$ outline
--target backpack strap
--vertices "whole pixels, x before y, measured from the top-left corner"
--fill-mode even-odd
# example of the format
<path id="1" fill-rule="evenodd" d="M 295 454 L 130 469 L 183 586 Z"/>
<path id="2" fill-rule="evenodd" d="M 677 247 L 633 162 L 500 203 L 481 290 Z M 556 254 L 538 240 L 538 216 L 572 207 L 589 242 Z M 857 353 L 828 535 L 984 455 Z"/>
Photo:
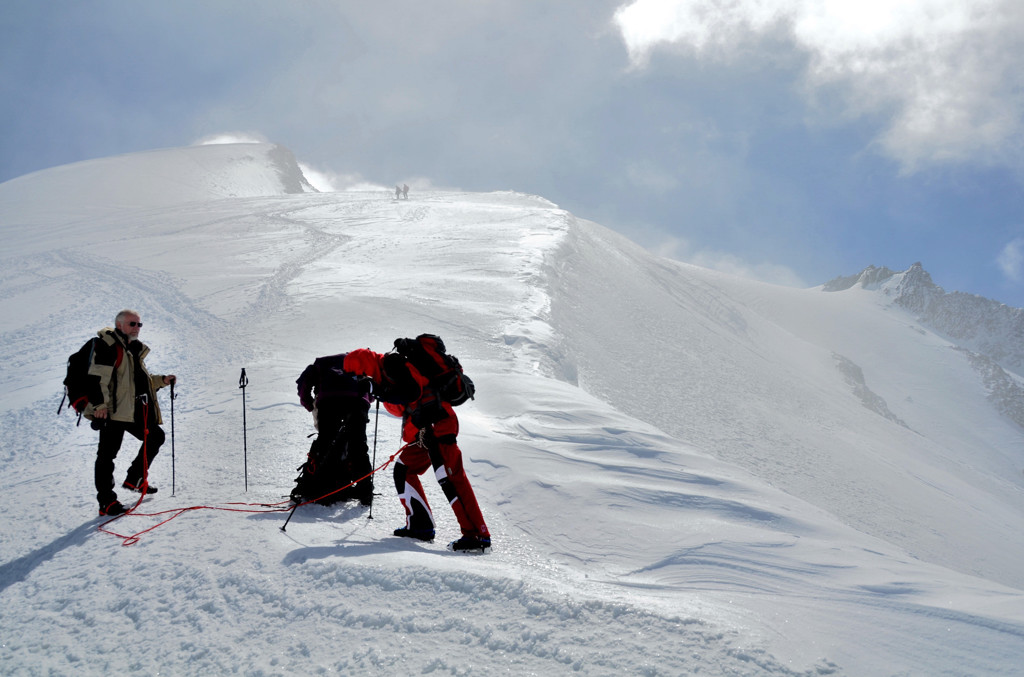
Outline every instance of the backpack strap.
<path id="1" fill-rule="evenodd" d="M 117 339 L 112 331 L 108 331 L 101 337 L 94 338 L 94 344 L 93 353 L 90 357 L 90 363 L 92 363 L 95 357 L 96 340 L 102 338 L 102 342 L 107 348 L 115 350 L 111 374 L 112 386 L 112 402 L 108 413 L 112 414 L 116 411 L 117 401 L 117 387 L 118 383 L 117 372 L 123 362 L 124 354 L 124 346 Z"/>

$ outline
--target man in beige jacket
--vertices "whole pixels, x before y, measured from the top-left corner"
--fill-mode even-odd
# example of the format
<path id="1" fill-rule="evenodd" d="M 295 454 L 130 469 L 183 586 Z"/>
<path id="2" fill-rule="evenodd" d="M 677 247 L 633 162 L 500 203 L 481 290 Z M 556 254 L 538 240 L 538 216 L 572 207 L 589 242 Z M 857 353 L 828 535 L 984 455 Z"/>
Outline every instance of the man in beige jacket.
<path id="1" fill-rule="evenodd" d="M 115 327 L 99 330 L 88 373 L 99 377 L 103 402 L 86 406 L 84 416 L 93 421 L 93 427 L 99 430 L 99 441 L 95 471 L 95 482 L 100 515 L 118 515 L 126 512 L 114 489 L 114 461 L 120 449 L 125 431 L 143 442 L 132 464 L 121 487 L 139 493 L 156 493 L 157 488 L 148 483 L 148 469 L 165 439 L 160 411 L 155 395 L 157 390 L 176 381 L 175 375 L 150 375 L 143 361 L 150 349 L 138 340 L 142 324 L 138 311 L 123 310 L 116 316 Z"/>

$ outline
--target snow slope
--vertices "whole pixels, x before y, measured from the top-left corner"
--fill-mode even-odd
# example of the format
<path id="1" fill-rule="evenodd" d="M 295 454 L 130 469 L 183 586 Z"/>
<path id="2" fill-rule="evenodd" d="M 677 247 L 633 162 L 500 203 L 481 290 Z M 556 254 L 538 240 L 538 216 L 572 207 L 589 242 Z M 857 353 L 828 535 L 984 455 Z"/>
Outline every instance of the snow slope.
<path id="1" fill-rule="evenodd" d="M 540 198 L 518 194 L 413 193 L 403 202 L 386 193 L 303 193 L 299 177 L 282 180 L 279 147 L 249 144 L 166 150 L 62 167 L 0 184 L 2 363 L 0 394 L 0 493 L 6 518 L 0 531 L 0 663 L 3 674 L 586 674 L 1016 674 L 1024 662 L 1023 459 L 1020 429 L 994 407 L 969 357 L 867 288 L 831 293 L 773 287 L 656 258 L 596 224 L 584 222 Z M 439 522 L 439 541 L 424 545 L 389 536 L 403 519 L 385 466 L 372 514 L 357 506 L 302 506 L 282 533 L 285 514 L 266 507 L 288 494 L 313 426 L 294 395 L 294 379 L 315 356 L 366 346 L 385 351 L 396 336 L 440 333 L 478 384 L 478 398 L 459 410 L 467 468 L 497 544 L 489 557 L 459 556 L 443 549 L 458 529 L 437 487 L 425 481 Z M 99 528 L 91 480 L 96 434 L 56 411 L 65 356 L 125 306 L 142 312 L 152 371 L 178 374 L 173 472 L 169 443 L 152 468 L 160 493 L 105 528 L 127 536 L 157 526 L 129 547 Z M 376 463 L 382 467 L 398 447 L 398 421 L 383 414 L 377 423 Z M 241 368 L 249 375 L 243 448 Z M 126 442 L 118 467 L 122 472 L 135 449 Z"/>
<path id="2" fill-rule="evenodd" d="M 1020 427 L 993 407 L 968 355 L 920 326 L 910 314 L 885 304 L 887 298 L 859 288 L 837 293 L 773 287 L 655 258 L 609 231 L 591 226 L 566 242 L 554 316 L 567 345 L 576 347 L 578 382 L 621 410 L 747 469 L 768 482 L 832 512 L 848 525 L 906 547 L 914 556 L 1024 589 L 1024 541 L 1019 527 L 1024 510 L 1024 437 Z"/>

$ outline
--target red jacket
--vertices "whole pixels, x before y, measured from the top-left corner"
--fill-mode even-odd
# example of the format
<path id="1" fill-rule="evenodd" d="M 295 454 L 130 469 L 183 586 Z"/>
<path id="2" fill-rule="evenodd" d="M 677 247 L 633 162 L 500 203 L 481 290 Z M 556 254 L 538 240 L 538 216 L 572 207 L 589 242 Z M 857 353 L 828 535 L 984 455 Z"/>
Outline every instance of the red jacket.
<path id="1" fill-rule="evenodd" d="M 367 348 L 360 348 L 347 353 L 343 362 L 343 367 L 345 371 L 361 376 L 369 377 L 376 384 L 380 384 L 382 379 L 382 363 L 384 355 L 373 351 Z"/>

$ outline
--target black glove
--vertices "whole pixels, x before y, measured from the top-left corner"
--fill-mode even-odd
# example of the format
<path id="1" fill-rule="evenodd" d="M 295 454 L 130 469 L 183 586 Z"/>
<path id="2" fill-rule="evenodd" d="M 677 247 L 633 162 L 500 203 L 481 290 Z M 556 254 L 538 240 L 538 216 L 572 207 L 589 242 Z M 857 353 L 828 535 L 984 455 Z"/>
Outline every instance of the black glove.
<path id="1" fill-rule="evenodd" d="M 422 429 L 440 421 L 447 417 L 447 413 L 438 399 L 431 399 L 423 402 L 412 411 L 410 415 L 410 419 L 414 426 Z"/>
<path id="2" fill-rule="evenodd" d="M 375 384 L 368 376 L 356 377 L 356 388 L 359 395 L 364 396 L 372 393 L 375 389 Z"/>

